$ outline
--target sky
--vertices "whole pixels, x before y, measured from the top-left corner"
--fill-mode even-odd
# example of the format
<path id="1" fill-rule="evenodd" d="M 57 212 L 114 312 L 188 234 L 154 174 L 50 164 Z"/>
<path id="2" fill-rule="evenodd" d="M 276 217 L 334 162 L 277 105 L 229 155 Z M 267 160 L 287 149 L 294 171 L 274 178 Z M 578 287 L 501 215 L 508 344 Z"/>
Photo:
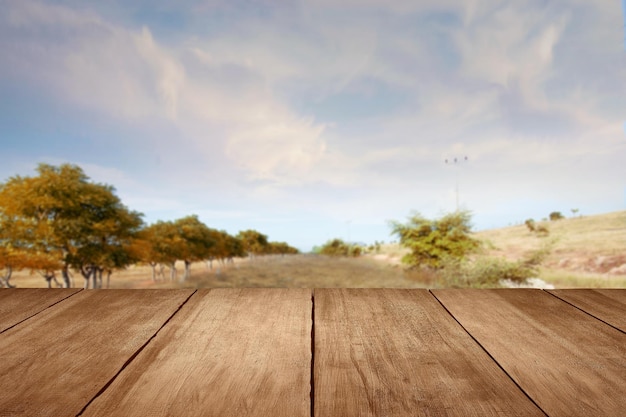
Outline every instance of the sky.
<path id="1" fill-rule="evenodd" d="M 403 221 L 414 211 L 433 218 L 459 208 L 470 210 L 475 231 L 502 227 L 548 216 L 551 211 L 588 215 L 626 209 L 626 13 L 619 1 L 593 0 L 338 0 L 218 0 L 56 1 L 0 0 L 0 182 L 14 175 L 34 175 L 38 162 L 78 164 L 92 180 L 113 185 L 126 206 L 143 213 L 146 223 L 197 214 L 206 225 L 235 234 L 240 230 L 257 229 L 274 241 L 285 241 L 305 251 L 336 237 L 355 242 L 393 241 L 389 220 Z"/>

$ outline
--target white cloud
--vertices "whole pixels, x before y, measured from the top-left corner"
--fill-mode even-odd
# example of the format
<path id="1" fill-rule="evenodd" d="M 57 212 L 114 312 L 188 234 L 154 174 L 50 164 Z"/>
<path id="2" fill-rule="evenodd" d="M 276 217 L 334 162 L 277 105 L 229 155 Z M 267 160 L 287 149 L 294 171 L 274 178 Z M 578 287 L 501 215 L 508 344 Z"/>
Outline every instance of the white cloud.
<path id="1" fill-rule="evenodd" d="M 128 6 L 120 1 L 117 12 L 97 14 L 89 9 L 26 0 L 4 3 L 7 13 L 0 17 L 0 82 L 9 81 L 51 97 L 54 103 L 92 112 L 122 127 L 132 126 L 129 141 L 158 149 L 164 159 L 177 155 L 177 163 L 165 162 L 162 169 L 163 194 L 173 182 L 196 196 L 185 201 L 192 208 L 221 204 L 215 195 L 251 206 L 280 204 L 295 210 L 316 206 L 326 216 L 349 217 L 356 206 L 364 219 L 421 207 L 432 212 L 449 206 L 454 199 L 452 173 L 443 166 L 443 159 L 467 154 L 471 159 L 466 173 L 482 186 L 468 189 L 467 201 L 485 210 L 523 189 L 532 196 L 549 196 L 554 191 L 541 184 L 558 164 L 560 178 L 586 176 L 600 184 L 591 194 L 620 184 L 602 166 L 613 164 L 623 142 L 623 124 L 626 107 L 626 61 L 624 57 L 621 15 L 609 2 L 564 1 L 399 1 L 351 0 L 344 2 L 320 0 L 290 3 L 284 12 L 280 1 L 256 4 L 263 13 L 255 14 L 228 2 L 186 2 L 182 27 L 163 29 L 157 20 L 134 21 L 130 12 L 120 21 L 113 19 Z M 120 188 L 141 211 L 157 205 L 174 211 L 185 209 L 128 180 L 130 173 L 106 169 L 92 161 L 88 168 Z M 344 109 L 366 107 L 368 100 L 377 101 L 378 107 L 343 118 Z M 579 189 L 563 180 L 563 194 L 572 195 Z M 222 216 L 221 208 L 211 207 L 206 215 Z M 323 118 L 321 109 L 331 113 L 331 123 Z M 248 210 L 236 210 L 236 217 L 247 215 Z"/>
<path id="2" fill-rule="evenodd" d="M 40 88 L 50 91 L 61 99 L 85 108 L 90 108 L 114 117 L 135 119 L 149 117 L 176 117 L 178 91 L 184 82 L 184 71 L 169 55 L 167 51 L 155 43 L 149 29 L 144 27 L 137 31 L 126 29 L 104 21 L 91 13 L 75 11 L 66 7 L 30 1 L 11 2 L 3 28 L 8 33 L 1 45 L 4 57 L 8 62 L 3 71 L 17 78 L 24 78 Z"/>

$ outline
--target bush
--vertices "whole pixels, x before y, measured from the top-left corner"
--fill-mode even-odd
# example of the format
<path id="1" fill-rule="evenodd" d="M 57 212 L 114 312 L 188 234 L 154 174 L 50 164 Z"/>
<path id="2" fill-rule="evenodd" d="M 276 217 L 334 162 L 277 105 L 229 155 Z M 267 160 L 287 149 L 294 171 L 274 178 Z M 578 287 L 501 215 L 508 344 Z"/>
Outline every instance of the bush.
<path id="1" fill-rule="evenodd" d="M 551 246 L 548 244 L 537 250 L 530 252 L 522 259 L 518 261 L 509 261 L 503 258 L 489 257 L 478 258 L 472 261 L 463 261 L 451 259 L 447 259 L 444 263 L 444 267 L 439 271 L 440 280 L 440 284 L 445 287 L 459 288 L 470 287 L 499 287 L 502 280 L 507 280 L 518 283 L 523 282 L 529 278 L 536 277 L 538 273 L 538 267 L 545 259 L 549 255 Z"/>
<path id="2" fill-rule="evenodd" d="M 323 255 L 334 256 L 344 256 L 357 257 L 362 254 L 362 250 L 360 246 L 356 245 L 350 245 L 346 243 L 340 239 L 332 239 L 319 248 L 315 248 L 315 252 Z"/>
<path id="3" fill-rule="evenodd" d="M 516 262 L 508 261 L 504 258 L 486 257 L 477 259 L 473 261 L 461 261 L 455 260 L 447 261 L 440 272 L 441 284 L 446 287 L 458 288 L 471 287 L 499 287 L 501 280 L 510 280 L 514 282 L 521 282 L 536 275 L 536 269 L 522 262 Z"/>
<path id="4" fill-rule="evenodd" d="M 561 212 L 555 211 L 549 214 L 550 221 L 555 221 L 559 220 L 564 219 L 564 217 Z"/>
<path id="5" fill-rule="evenodd" d="M 458 260 L 462 259 L 468 254 L 476 250 L 480 245 L 479 241 L 471 237 L 470 214 L 466 210 L 445 215 L 439 219 L 429 220 L 417 213 L 410 217 L 407 223 L 392 222 L 393 233 L 399 236 L 401 244 L 411 251 L 402 258 L 403 262 L 413 266 L 424 266 L 435 269 L 443 267 L 444 260 L 449 259 Z"/>
<path id="6" fill-rule="evenodd" d="M 544 237 L 549 235 L 549 230 L 547 226 L 542 224 L 537 224 L 532 218 L 527 220 L 526 219 L 525 224 L 531 233 L 535 233 L 539 236 Z"/>

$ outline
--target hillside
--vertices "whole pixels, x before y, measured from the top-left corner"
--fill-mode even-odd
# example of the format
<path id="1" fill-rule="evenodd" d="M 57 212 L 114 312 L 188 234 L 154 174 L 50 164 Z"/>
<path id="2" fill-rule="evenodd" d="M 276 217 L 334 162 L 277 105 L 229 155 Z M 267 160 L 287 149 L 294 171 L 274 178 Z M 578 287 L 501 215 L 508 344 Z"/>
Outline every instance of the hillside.
<path id="1" fill-rule="evenodd" d="M 550 252 L 544 263 L 544 272 L 547 276 L 591 274 L 601 275 L 606 279 L 615 276 L 626 276 L 626 210 L 606 214 L 571 218 L 554 221 L 540 222 L 549 228 L 549 236 L 541 237 L 532 232 L 524 225 L 478 232 L 475 236 L 486 242 L 486 255 L 501 256 L 510 259 L 519 259 L 530 252 L 544 248 Z"/>

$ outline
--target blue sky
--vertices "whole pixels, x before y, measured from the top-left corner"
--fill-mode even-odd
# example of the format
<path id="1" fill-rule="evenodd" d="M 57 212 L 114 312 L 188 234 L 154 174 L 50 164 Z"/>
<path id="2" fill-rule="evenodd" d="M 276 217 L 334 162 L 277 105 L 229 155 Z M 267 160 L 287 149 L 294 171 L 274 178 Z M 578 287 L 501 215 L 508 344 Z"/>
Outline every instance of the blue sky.
<path id="1" fill-rule="evenodd" d="M 577 0 L 482 1 L 438 0 L 310 0 L 58 1 L 0 0 L 0 181 L 14 174 L 32 175 L 38 162 L 79 164 L 93 180 L 114 185 L 126 206 L 144 213 L 147 223 L 197 214 L 207 225 L 234 233 L 250 227 L 305 250 L 334 237 L 366 242 L 392 240 L 387 221 L 404 219 L 413 209 L 432 217 L 455 209 L 457 174 L 460 205 L 472 211 L 475 229 L 499 227 L 576 208 L 585 215 L 626 209 L 626 59 L 623 11 L 620 2 Z M 452 167 L 444 160 L 468 156 L 468 161 Z"/>

